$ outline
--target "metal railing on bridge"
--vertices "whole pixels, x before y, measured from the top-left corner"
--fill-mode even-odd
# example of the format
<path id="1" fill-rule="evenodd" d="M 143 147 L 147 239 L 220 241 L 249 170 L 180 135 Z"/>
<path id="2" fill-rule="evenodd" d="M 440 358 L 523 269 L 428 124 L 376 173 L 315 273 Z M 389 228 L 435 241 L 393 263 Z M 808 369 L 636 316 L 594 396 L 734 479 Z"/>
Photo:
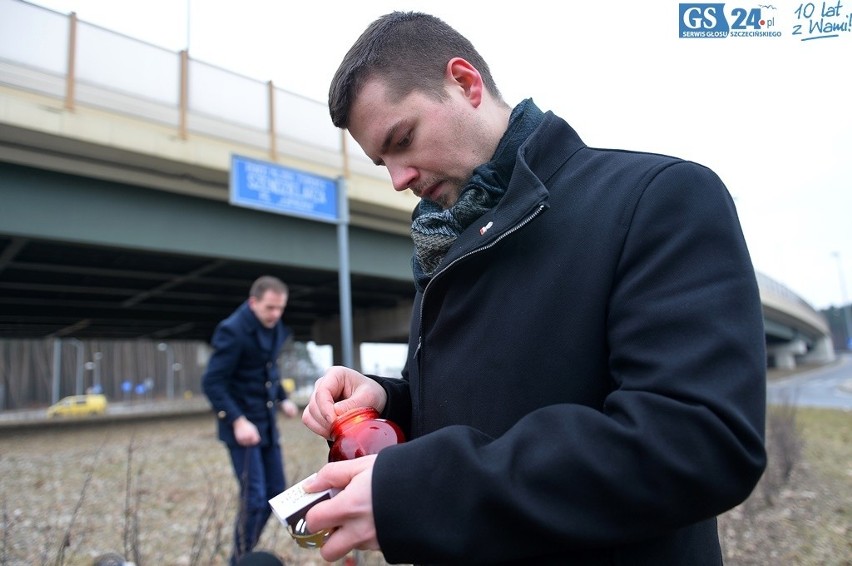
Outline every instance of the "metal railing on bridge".
<path id="1" fill-rule="evenodd" d="M 328 165 L 329 160 L 335 163 L 342 175 L 347 176 L 350 158 L 360 162 L 359 172 L 381 177 L 381 173 L 360 152 L 350 156 L 347 148 L 354 143 L 348 133 L 333 126 L 325 104 L 276 87 L 272 81 L 261 81 L 193 59 L 187 51 L 174 52 L 80 20 L 74 14 L 66 15 L 19 0 L 0 0 L 0 84 L 64 100 L 65 109 L 72 111 L 80 104 L 158 123 L 174 129 L 178 138 L 194 133 L 237 142 L 264 150 L 274 162 L 283 146 L 297 147 L 323 156 L 314 160 Z"/>

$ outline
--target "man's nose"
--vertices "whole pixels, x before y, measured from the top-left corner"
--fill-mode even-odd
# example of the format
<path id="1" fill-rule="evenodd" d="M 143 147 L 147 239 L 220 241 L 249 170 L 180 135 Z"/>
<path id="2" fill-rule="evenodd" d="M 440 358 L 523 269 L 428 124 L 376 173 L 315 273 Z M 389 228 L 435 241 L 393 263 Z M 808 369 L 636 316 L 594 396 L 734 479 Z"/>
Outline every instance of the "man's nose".
<path id="1" fill-rule="evenodd" d="M 417 178 L 417 170 L 413 167 L 404 165 L 388 164 L 387 167 L 390 174 L 393 186 L 396 191 L 404 191 L 413 185 Z"/>

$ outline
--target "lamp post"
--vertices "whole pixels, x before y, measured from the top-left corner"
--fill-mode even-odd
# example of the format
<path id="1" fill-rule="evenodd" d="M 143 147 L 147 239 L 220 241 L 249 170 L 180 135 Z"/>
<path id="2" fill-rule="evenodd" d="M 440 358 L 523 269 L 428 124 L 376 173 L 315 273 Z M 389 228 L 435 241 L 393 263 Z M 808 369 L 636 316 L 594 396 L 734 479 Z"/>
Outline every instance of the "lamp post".
<path id="1" fill-rule="evenodd" d="M 837 261 L 838 274 L 841 291 L 842 302 L 841 307 L 844 319 L 845 335 L 844 337 L 846 341 L 845 345 L 845 349 L 848 350 L 852 349 L 852 316 L 850 316 L 850 306 L 846 289 L 846 285 L 839 252 L 836 251 L 832 253 Z"/>
<path id="2" fill-rule="evenodd" d="M 84 365 L 83 358 L 83 345 L 81 341 L 75 338 L 70 338 L 70 342 L 76 349 L 76 370 L 75 393 L 76 395 L 80 395 L 84 393 L 83 378 Z"/>
<path id="3" fill-rule="evenodd" d="M 100 361 L 102 358 L 102 352 L 94 352 L 93 357 L 93 361 L 86 362 L 84 365 L 85 369 L 93 371 L 93 382 L 90 393 L 101 393 L 100 376 Z"/>
<path id="4" fill-rule="evenodd" d="M 190 50 L 191 24 L 191 0 L 186 0 L 186 48 L 187 54 Z"/>
<path id="5" fill-rule="evenodd" d="M 158 350 L 166 353 L 167 363 L 167 398 L 171 401 L 174 397 L 174 373 L 175 367 L 173 351 L 169 344 L 162 342 L 157 345 Z"/>
<path id="6" fill-rule="evenodd" d="M 184 372 L 182 372 L 182 364 L 179 362 L 174 362 L 172 367 L 174 372 L 178 373 L 177 379 L 181 396 L 186 396 L 185 377 Z"/>
<path id="7" fill-rule="evenodd" d="M 101 380 L 101 375 L 100 371 L 101 361 L 103 354 L 100 352 L 96 352 L 93 354 L 94 360 L 94 383 L 93 387 L 95 393 L 102 393 Z"/>

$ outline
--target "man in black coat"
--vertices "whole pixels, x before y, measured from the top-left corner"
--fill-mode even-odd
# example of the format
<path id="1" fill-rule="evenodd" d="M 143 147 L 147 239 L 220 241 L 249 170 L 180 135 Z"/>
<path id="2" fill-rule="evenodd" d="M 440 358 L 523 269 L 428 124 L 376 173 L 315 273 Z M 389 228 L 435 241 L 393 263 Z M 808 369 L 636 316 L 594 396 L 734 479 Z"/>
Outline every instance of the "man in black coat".
<path id="1" fill-rule="evenodd" d="M 232 564 L 254 548 L 271 513 L 268 500 L 283 491 L 286 486 L 284 467 L 275 416 L 279 410 L 289 417 L 297 416 L 298 408 L 287 396 L 282 386 L 277 361 L 279 352 L 290 333 L 281 321 L 288 297 L 288 287 L 276 277 L 262 276 L 253 283 L 247 300 L 216 327 L 211 343 L 214 350 L 203 378 L 203 388 L 218 419 L 218 437 L 228 448 L 240 490 L 240 507 L 235 522 Z"/>
<path id="2" fill-rule="evenodd" d="M 380 549 L 389 562 L 448 563 L 718 565 L 722 560 L 715 517 L 746 499 L 764 470 L 765 348 L 760 299 L 753 269 L 732 200 L 721 180 L 706 167 L 669 156 L 588 147 L 566 121 L 526 100 L 511 109 L 501 98 L 484 60 L 467 40 L 437 18 L 417 13 L 392 13 L 374 22 L 349 50 L 331 84 L 329 103 L 333 123 L 348 130 L 375 164 L 387 167 L 395 190 L 410 190 L 422 199 L 413 214 L 415 298 L 407 363 L 401 380 L 366 375 L 337 366 L 320 378 L 302 420 L 311 430 L 327 438 L 334 417 L 352 406 L 371 406 L 403 427 L 410 441 L 372 456 L 326 465 L 305 489 L 344 488 L 338 495 L 313 507 L 306 516 L 309 530 L 333 530 L 320 552 L 331 561 L 353 548 Z"/>

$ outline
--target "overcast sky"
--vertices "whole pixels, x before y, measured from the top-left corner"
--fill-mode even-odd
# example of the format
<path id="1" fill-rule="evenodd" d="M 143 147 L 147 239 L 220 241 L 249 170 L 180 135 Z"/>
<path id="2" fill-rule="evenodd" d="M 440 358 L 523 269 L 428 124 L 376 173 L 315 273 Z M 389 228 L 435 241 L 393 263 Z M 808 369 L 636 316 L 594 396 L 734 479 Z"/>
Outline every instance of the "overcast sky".
<path id="1" fill-rule="evenodd" d="M 848 61 L 852 50 L 852 8 L 832 2 L 799 3 L 786 0 L 770 3 L 724 3 L 727 22 L 734 27 L 738 15 L 759 15 L 765 21 L 762 31 L 778 31 L 781 37 L 679 38 L 679 2 L 529 0 L 519 3 L 472 0 L 318 0 L 295 2 L 274 0 L 35 0 L 31 2 L 65 13 L 76 12 L 80 19 L 177 51 L 189 46 L 190 57 L 264 81 L 271 80 L 279 87 L 325 102 L 329 80 L 349 46 L 373 19 L 392 10 L 419 10 L 438 15 L 468 37 L 484 56 L 506 101 L 514 104 L 527 97 L 569 121 L 588 145 L 650 151 L 669 154 L 705 164 L 720 174 L 734 197 L 756 269 L 784 284 L 819 309 L 852 300 L 852 92 Z M 840 28 L 829 33 L 827 22 Z"/>

